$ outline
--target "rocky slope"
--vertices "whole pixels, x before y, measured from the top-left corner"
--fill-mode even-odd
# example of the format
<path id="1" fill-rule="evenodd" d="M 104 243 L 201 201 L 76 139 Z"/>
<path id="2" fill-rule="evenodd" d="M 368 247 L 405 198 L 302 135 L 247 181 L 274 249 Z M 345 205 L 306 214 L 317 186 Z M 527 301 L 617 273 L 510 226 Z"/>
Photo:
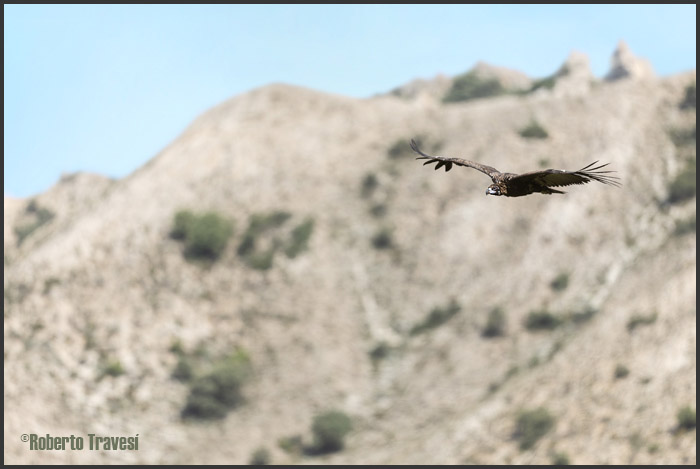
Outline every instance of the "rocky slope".
<path id="1" fill-rule="evenodd" d="M 678 429 L 677 411 L 696 405 L 696 281 L 695 196 L 669 202 L 675 178 L 695 156 L 695 110 L 679 107 L 696 72 L 661 78 L 615 73 L 615 80 L 592 81 L 583 56 L 569 58 L 570 81 L 529 92 L 443 105 L 436 94 L 388 95 L 359 100 L 276 83 L 236 97 L 200 116 L 181 136 L 140 169 L 118 182 L 86 173 L 64 178 L 48 192 L 26 201 L 5 200 L 4 328 L 5 463 L 247 463 L 256 449 L 266 448 L 273 463 L 550 463 L 557 457 L 576 463 L 696 463 L 695 430 Z M 414 161 L 407 145 L 416 136 L 427 150 L 472 159 L 514 173 L 545 167 L 576 169 L 594 160 L 609 162 L 623 180 L 621 190 L 595 183 L 569 188 L 565 196 L 484 197 L 489 179 L 475 171 L 432 172 Z M 192 385 L 172 377 L 182 354 L 197 356 L 203 365 L 242 349 L 250 358 L 251 376 L 243 387 L 244 402 L 217 421 L 190 421 L 180 417 Z M 181 243 L 170 236 L 176 211 L 215 211 L 234 223 L 233 235 L 219 260 L 207 264 L 185 260 Z M 314 220 L 307 250 L 292 258 L 276 250 L 269 269 L 252 268 L 239 253 L 251 217 L 281 212 L 288 215 L 259 242 L 258 250 L 284 241 L 303 220 Z M 30 451 L 20 434 L 139 436 L 139 451 Z M 310 444 L 312 418 L 326 409 L 340 409 L 354 424 L 343 451 L 319 457 L 296 451 L 290 440 Z M 526 450 L 515 425 L 520 412 L 542 407 L 553 420 L 551 429 Z M 533 311 L 547 311 L 559 327 L 536 331 L 526 323 Z M 486 338 L 484 328 L 494 308 L 503 311 L 502 334 Z M 547 131 L 547 139 L 527 139 L 518 132 L 534 120 Z M 618 53 L 614 67 L 635 68 L 628 54 Z M 429 314 L 454 307 L 452 316 Z"/>

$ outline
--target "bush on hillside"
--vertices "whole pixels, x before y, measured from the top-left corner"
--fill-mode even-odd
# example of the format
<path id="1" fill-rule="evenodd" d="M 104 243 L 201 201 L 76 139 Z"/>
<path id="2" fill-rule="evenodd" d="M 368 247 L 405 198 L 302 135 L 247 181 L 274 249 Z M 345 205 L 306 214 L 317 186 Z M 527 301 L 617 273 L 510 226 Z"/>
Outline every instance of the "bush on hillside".
<path id="1" fill-rule="evenodd" d="M 551 455 L 552 463 L 552 465 L 569 465 L 571 464 L 570 459 L 567 453 L 561 452 L 556 452 Z"/>
<path id="2" fill-rule="evenodd" d="M 170 233 L 171 238 L 184 241 L 184 256 L 190 260 L 215 260 L 219 258 L 233 232 L 233 227 L 231 222 L 216 212 L 207 212 L 200 214 L 196 214 L 188 210 L 181 210 L 176 213 Z"/>
<path id="3" fill-rule="evenodd" d="M 554 291 L 562 291 L 567 288 L 569 281 L 569 274 L 565 272 L 561 272 L 551 281 L 550 286 Z"/>
<path id="4" fill-rule="evenodd" d="M 549 134 L 537 121 L 533 119 L 528 125 L 520 130 L 519 133 L 523 138 L 532 139 L 544 139 L 548 138 Z"/>
<path id="5" fill-rule="evenodd" d="M 628 367 L 622 364 L 617 364 L 614 371 L 614 378 L 616 379 L 620 379 L 624 378 L 628 376 L 630 372 Z"/>
<path id="6" fill-rule="evenodd" d="M 367 198 L 372 195 L 379 185 L 379 181 L 377 177 L 374 173 L 367 173 L 364 177 L 362 181 L 361 188 L 361 194 L 363 198 Z"/>
<path id="7" fill-rule="evenodd" d="M 680 104 L 680 109 L 696 109 L 696 82 L 693 82 L 686 87 L 684 97 Z"/>
<path id="8" fill-rule="evenodd" d="M 638 327 L 652 324 L 656 321 L 658 316 L 657 312 L 653 312 L 647 315 L 636 314 L 631 317 L 630 318 L 627 323 L 627 328 L 629 332 L 631 332 Z"/>
<path id="9" fill-rule="evenodd" d="M 667 202 L 671 204 L 677 204 L 696 197 L 696 160 L 693 158 L 687 162 L 685 166 L 669 184 Z"/>
<path id="10" fill-rule="evenodd" d="M 672 142 L 675 146 L 680 148 L 689 147 L 696 147 L 696 124 L 691 127 L 673 127 L 668 130 L 668 135 Z"/>
<path id="11" fill-rule="evenodd" d="M 335 410 L 331 410 L 315 416 L 313 420 L 312 429 L 314 440 L 313 446 L 309 449 L 311 454 L 322 454 L 334 452 L 342 450 L 344 446 L 344 440 L 347 434 L 351 431 L 352 427 L 351 419 L 343 412 Z"/>
<path id="12" fill-rule="evenodd" d="M 677 413 L 678 428 L 682 430 L 691 430 L 696 428 L 696 410 L 690 407 L 691 406 L 687 406 L 680 409 Z"/>
<path id="13" fill-rule="evenodd" d="M 198 217 L 190 224 L 185 241 L 185 255 L 190 258 L 215 260 L 221 255 L 232 233 L 232 227 L 230 222 L 214 212 L 208 212 Z"/>
<path id="14" fill-rule="evenodd" d="M 482 336 L 487 337 L 496 337 L 504 335 L 505 331 L 505 315 L 502 309 L 498 307 L 496 307 L 489 312 L 486 324 L 482 332 Z"/>
<path id="15" fill-rule="evenodd" d="M 541 407 L 520 412 L 517 418 L 515 436 L 520 442 L 519 446 L 521 450 L 526 450 L 532 448 L 538 440 L 551 430 L 555 424 L 555 419 L 546 408 Z"/>
<path id="16" fill-rule="evenodd" d="M 191 211 L 187 210 L 181 210 L 176 213 L 174 217 L 173 226 L 170 232 L 171 238 L 178 240 L 184 240 L 187 235 L 187 231 L 195 219 L 195 215 Z"/>
<path id="17" fill-rule="evenodd" d="M 537 310 L 535 311 L 531 311 L 526 318 L 525 325 L 528 330 L 550 330 L 556 328 L 562 324 L 562 319 L 559 317 L 546 310 Z"/>
<path id="18" fill-rule="evenodd" d="M 245 352 L 239 351 L 233 355 L 214 364 L 213 368 L 207 373 L 192 380 L 189 395 L 181 414 L 183 418 L 204 419 L 216 419 L 225 417 L 228 411 L 241 404 L 243 400 L 242 387 L 249 378 L 251 369 L 249 357 Z"/>
<path id="19" fill-rule="evenodd" d="M 17 238 L 17 246 L 21 245 L 25 239 L 35 232 L 38 229 L 51 221 L 55 216 L 54 212 L 44 207 L 39 206 L 35 200 L 31 200 L 25 209 L 25 213 L 31 220 L 14 228 L 14 231 Z"/>
<path id="20" fill-rule="evenodd" d="M 282 241 L 277 239 L 266 249 L 262 250 L 258 247 L 259 241 L 261 236 L 280 227 L 293 215 L 287 211 L 278 210 L 267 213 L 255 213 L 250 216 L 248 227 L 238 247 L 237 252 L 240 257 L 244 260 L 249 267 L 259 270 L 266 270 L 272 267 L 275 253 Z M 305 243 L 308 239 L 302 239 L 304 234 L 303 230 L 307 230 L 310 237 L 312 226 L 308 226 L 297 233 L 297 244 L 295 245 L 293 240 L 287 245 L 290 257 L 296 256 L 305 247 Z"/>
<path id="21" fill-rule="evenodd" d="M 497 80 L 492 78 L 487 79 L 479 77 L 475 72 L 471 71 L 458 76 L 454 79 L 451 87 L 443 98 L 443 103 L 450 103 L 464 101 L 501 95 L 507 93 L 507 89 Z"/>
<path id="22" fill-rule="evenodd" d="M 422 321 L 413 327 L 410 332 L 411 335 L 417 335 L 437 327 L 445 323 L 449 320 L 461 310 L 461 305 L 452 299 L 450 303 L 442 307 L 437 307 L 433 308 L 427 317 Z"/>
<path id="23" fill-rule="evenodd" d="M 393 244 L 392 230 L 386 227 L 379 229 L 372 238 L 372 244 L 376 249 L 381 250 L 392 248 Z"/>
<path id="24" fill-rule="evenodd" d="M 686 234 L 692 233 L 696 233 L 696 215 L 694 214 L 687 218 L 676 221 L 674 231 L 674 235 L 678 236 L 682 236 Z"/>
<path id="25" fill-rule="evenodd" d="M 249 465 L 269 465 L 271 462 L 271 458 L 270 453 L 265 447 L 261 447 L 256 449 L 251 456 L 250 460 Z"/>
<path id="26" fill-rule="evenodd" d="M 290 258 L 294 258 L 302 252 L 308 249 L 308 243 L 313 231 L 314 225 L 314 221 L 311 217 L 307 218 L 292 230 L 292 231 L 284 249 L 286 255 Z"/>
<path id="27" fill-rule="evenodd" d="M 117 377 L 126 373 L 120 361 L 116 359 L 111 359 L 103 364 L 101 370 L 100 377 L 108 376 L 111 377 Z"/>

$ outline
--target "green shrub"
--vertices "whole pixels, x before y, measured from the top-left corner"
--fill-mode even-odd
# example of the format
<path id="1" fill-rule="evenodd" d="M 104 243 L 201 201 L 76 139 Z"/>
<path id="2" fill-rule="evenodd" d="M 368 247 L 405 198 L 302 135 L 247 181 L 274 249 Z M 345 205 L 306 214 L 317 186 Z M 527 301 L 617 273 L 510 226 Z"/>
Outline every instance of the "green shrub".
<path id="1" fill-rule="evenodd" d="M 563 65 L 558 71 L 551 75 L 538 79 L 534 80 L 530 88 L 524 92 L 517 94 L 529 94 L 534 92 L 539 89 L 546 89 L 550 90 L 553 89 L 558 79 L 569 74 L 570 71 L 567 65 Z"/>
<path id="2" fill-rule="evenodd" d="M 46 295 L 50 293 L 54 286 L 59 285 L 61 284 L 61 280 L 59 278 L 55 277 L 50 277 L 46 279 L 45 278 L 43 289 L 43 294 Z"/>
<path id="3" fill-rule="evenodd" d="M 635 314 L 628 320 L 627 324 L 627 328 L 630 333 L 635 329 L 640 326 L 653 324 L 657 320 L 658 314 L 654 312 L 647 315 L 643 315 Z"/>
<path id="4" fill-rule="evenodd" d="M 23 241 L 38 229 L 51 221 L 56 215 L 50 210 L 44 207 L 40 207 L 36 201 L 32 199 L 25 208 L 25 212 L 31 220 L 14 228 L 17 239 L 17 246 L 21 245 Z"/>
<path id="5" fill-rule="evenodd" d="M 589 305 L 584 308 L 580 311 L 578 311 L 571 313 L 571 320 L 576 324 L 584 323 L 591 320 L 599 311 L 593 307 Z"/>
<path id="6" fill-rule="evenodd" d="M 374 204 L 370 209 L 370 214 L 375 217 L 378 218 L 385 216 L 387 212 L 387 205 L 384 203 L 377 203 L 379 204 Z"/>
<path id="7" fill-rule="evenodd" d="M 195 219 L 195 215 L 191 211 L 187 210 L 179 210 L 175 215 L 172 229 L 171 230 L 170 235 L 173 239 L 182 240 L 186 238 L 189 228 Z"/>
<path id="8" fill-rule="evenodd" d="M 271 459 L 270 452 L 265 448 L 261 447 L 256 449 L 251 456 L 250 460 L 249 465 L 270 465 Z"/>
<path id="9" fill-rule="evenodd" d="M 250 375 L 250 362 L 247 353 L 240 351 L 233 355 L 216 363 L 210 372 L 196 378 L 192 381 L 189 395 L 186 404 L 181 413 L 183 418 L 208 419 L 224 418 L 229 410 L 243 402 L 242 388 Z"/>
<path id="10" fill-rule="evenodd" d="M 549 330 L 554 329 L 562 324 L 562 319 L 559 317 L 546 310 L 538 310 L 536 311 L 531 311 L 526 318 L 525 325 L 528 330 Z"/>
<path id="11" fill-rule="evenodd" d="M 351 419 L 343 412 L 332 410 L 323 413 L 314 417 L 312 427 L 314 439 L 313 445 L 310 449 L 310 453 L 315 454 L 322 454 L 334 452 L 342 450 L 344 446 L 344 440 L 347 434 L 351 431 L 352 427 Z"/>
<path id="12" fill-rule="evenodd" d="M 221 255 L 232 233 L 232 227 L 230 222 L 214 212 L 209 212 L 195 218 L 188 228 L 185 243 L 185 256 L 189 258 L 198 259 L 206 259 L 215 260 Z"/>
<path id="13" fill-rule="evenodd" d="M 276 248 L 272 247 L 265 251 L 255 252 L 251 253 L 246 256 L 246 264 L 250 267 L 257 270 L 266 270 L 270 269 L 273 265 L 274 256 Z"/>
<path id="14" fill-rule="evenodd" d="M 535 80 L 532 84 L 530 88 L 526 93 L 531 93 L 539 89 L 552 89 L 554 86 L 558 77 L 555 75 L 551 75 L 546 77 Z"/>
<path id="15" fill-rule="evenodd" d="M 177 338 L 176 338 L 172 340 L 171 345 L 170 344 L 168 351 L 178 356 L 184 356 L 185 354 L 185 349 L 183 344 L 181 340 Z"/>
<path id="16" fill-rule="evenodd" d="M 35 213 L 39 210 L 39 206 L 36 200 L 37 199 L 31 199 L 27 204 L 25 208 L 25 213 Z"/>
<path id="17" fill-rule="evenodd" d="M 538 440 L 551 430 L 555 424 L 554 418 L 547 409 L 541 407 L 531 410 L 521 411 L 517 417 L 515 437 L 520 441 L 519 445 L 521 450 L 526 450 L 532 448 Z"/>
<path id="18" fill-rule="evenodd" d="M 552 465 L 570 465 L 571 463 L 568 454 L 561 452 L 556 452 L 552 454 Z"/>
<path id="19" fill-rule="evenodd" d="M 696 82 L 693 82 L 686 87 L 684 97 L 680 104 L 680 109 L 696 109 Z"/>
<path id="20" fill-rule="evenodd" d="M 279 244 L 279 240 L 275 239 L 273 245 L 264 251 L 257 250 L 258 238 L 265 233 L 280 227 L 291 217 L 291 213 L 279 210 L 268 213 L 258 213 L 251 215 L 247 229 L 237 250 L 238 255 L 243 258 L 247 265 L 252 268 L 260 270 L 266 270 L 272 267 L 274 255 Z M 295 235 L 299 237 L 297 241 L 300 244 L 294 245 L 294 239 L 288 245 L 290 252 L 294 255 L 299 254 L 293 250 L 304 248 L 303 231 Z M 312 225 L 300 230 L 309 229 L 308 234 L 310 237 Z"/>
<path id="21" fill-rule="evenodd" d="M 176 212 L 170 234 L 173 239 L 181 240 L 185 243 L 184 253 L 186 259 L 193 260 L 216 260 L 222 253 L 233 231 L 231 222 L 215 212 L 209 212 L 198 214 L 186 210 Z"/>
<path id="22" fill-rule="evenodd" d="M 184 382 L 190 381 L 194 376 L 194 370 L 192 360 L 186 356 L 182 355 L 178 358 L 178 361 L 171 375 L 173 379 Z"/>
<path id="23" fill-rule="evenodd" d="M 101 377 L 108 376 L 113 377 L 117 377 L 125 374 L 125 371 L 119 360 L 113 359 L 103 365 L 101 373 Z"/>
<path id="24" fill-rule="evenodd" d="M 550 286 L 554 291 L 562 291 L 567 288 L 569 281 L 569 274 L 565 272 L 560 273 L 551 281 Z"/>
<path id="25" fill-rule="evenodd" d="M 505 315 L 501 308 L 496 307 L 492 309 L 489 313 L 487 321 L 482 333 L 483 337 L 495 337 L 504 335 L 505 327 Z"/>
<path id="26" fill-rule="evenodd" d="M 379 185 L 379 181 L 377 177 L 374 173 L 367 173 L 364 177 L 362 181 L 361 188 L 361 193 L 362 197 L 366 198 L 372 195 Z"/>
<path id="27" fill-rule="evenodd" d="M 547 168 L 551 166 L 551 161 L 550 159 L 546 157 L 543 157 L 538 160 L 538 164 L 540 168 Z"/>
<path id="28" fill-rule="evenodd" d="M 244 257 L 250 255 L 254 251 L 255 247 L 255 235 L 250 232 L 246 232 L 244 235 L 242 240 L 238 247 L 237 252 L 239 256 Z"/>
<path id="29" fill-rule="evenodd" d="M 515 376 L 521 371 L 519 366 L 515 365 L 511 365 L 500 380 L 489 383 L 488 392 L 491 393 L 498 391 L 502 385 Z"/>
<path id="30" fill-rule="evenodd" d="M 614 371 L 614 378 L 616 379 L 620 379 L 624 378 L 628 376 L 630 371 L 629 370 L 626 366 L 621 364 L 617 364 Z"/>
<path id="31" fill-rule="evenodd" d="M 257 213 L 252 215 L 249 222 L 248 232 L 258 235 L 268 230 L 282 226 L 291 216 L 291 213 L 281 210 L 277 210 L 264 214 Z"/>
<path id="32" fill-rule="evenodd" d="M 381 360 L 387 358 L 392 348 L 385 342 L 380 342 L 374 347 L 372 349 L 369 353 L 371 359 L 374 364 Z"/>
<path id="33" fill-rule="evenodd" d="M 686 234 L 692 233 L 696 233 L 696 215 L 694 214 L 687 219 L 679 220 L 675 223 L 674 235 L 678 236 L 682 236 Z"/>
<path id="34" fill-rule="evenodd" d="M 549 134 L 538 122 L 533 119 L 528 125 L 520 130 L 519 133 L 523 138 L 534 139 L 544 139 L 548 138 Z"/>
<path id="35" fill-rule="evenodd" d="M 388 249 L 393 246 L 392 231 L 388 228 L 384 227 L 379 230 L 372 238 L 372 245 L 377 249 L 383 250 L 384 249 Z"/>
<path id="36" fill-rule="evenodd" d="M 278 440 L 278 447 L 287 453 L 296 455 L 300 455 L 303 451 L 304 447 L 301 435 L 295 435 L 287 437 L 283 437 Z"/>
<path id="37" fill-rule="evenodd" d="M 290 258 L 295 258 L 300 253 L 308 249 L 308 243 L 313 231 L 314 225 L 314 221 L 312 218 L 308 218 L 293 229 L 291 233 L 290 238 L 285 248 L 285 254 Z"/>
<path id="38" fill-rule="evenodd" d="M 54 218 L 55 214 L 50 210 L 46 208 L 42 207 L 36 211 L 36 213 L 37 219 L 39 224 L 42 225 Z"/>
<path id="39" fill-rule="evenodd" d="M 696 160 L 693 158 L 686 163 L 686 165 L 669 184 L 667 202 L 671 204 L 679 203 L 696 197 Z"/>
<path id="40" fill-rule="evenodd" d="M 501 95 L 507 93 L 507 89 L 496 79 L 485 79 L 480 77 L 472 71 L 471 71 L 458 76 L 454 79 L 451 87 L 443 98 L 444 103 L 458 102 Z"/>
<path id="41" fill-rule="evenodd" d="M 672 128 L 668 130 L 668 134 L 671 140 L 675 146 L 681 148 L 689 146 L 696 146 L 696 127 L 695 125 L 691 128 Z"/>
<path id="42" fill-rule="evenodd" d="M 644 439 L 640 433 L 639 432 L 635 432 L 630 435 L 629 435 L 628 439 L 630 446 L 634 451 L 638 451 L 639 450 L 643 447 L 644 443 Z"/>
<path id="43" fill-rule="evenodd" d="M 416 335 L 437 327 L 445 323 L 449 320 L 461 310 L 461 306 L 453 299 L 449 304 L 443 307 L 437 307 L 433 308 L 427 317 L 421 322 L 413 327 L 410 332 L 411 335 Z"/>
<path id="44" fill-rule="evenodd" d="M 691 406 L 687 406 L 680 409 L 677 413 L 678 428 L 682 430 L 691 430 L 696 428 L 696 410 L 690 407 Z"/>

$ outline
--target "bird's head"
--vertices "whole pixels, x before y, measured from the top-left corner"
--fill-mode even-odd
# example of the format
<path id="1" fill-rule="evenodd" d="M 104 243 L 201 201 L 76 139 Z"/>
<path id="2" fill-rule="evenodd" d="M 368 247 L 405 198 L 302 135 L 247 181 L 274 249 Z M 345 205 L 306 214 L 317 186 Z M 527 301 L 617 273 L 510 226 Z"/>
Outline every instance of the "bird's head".
<path id="1" fill-rule="evenodd" d="M 493 195 L 498 196 L 502 195 L 500 187 L 496 184 L 491 184 L 486 190 L 486 195 Z"/>

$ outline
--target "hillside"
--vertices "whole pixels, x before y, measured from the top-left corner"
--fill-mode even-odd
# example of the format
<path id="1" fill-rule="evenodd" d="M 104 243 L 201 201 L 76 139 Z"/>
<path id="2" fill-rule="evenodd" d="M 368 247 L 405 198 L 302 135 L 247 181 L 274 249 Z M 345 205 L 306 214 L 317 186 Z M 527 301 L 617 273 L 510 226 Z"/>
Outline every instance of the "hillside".
<path id="1" fill-rule="evenodd" d="M 273 463 L 343 464 L 452 463 L 548 464 L 563 456 L 575 464 L 696 464 L 696 430 L 678 428 L 677 412 L 696 400 L 696 194 L 677 190 L 678 176 L 695 170 L 695 107 L 680 106 L 696 72 L 657 78 L 623 47 L 614 56 L 612 72 L 605 80 L 593 80 L 584 56 L 576 52 L 546 85 L 510 91 L 479 99 L 442 103 L 448 83 L 415 82 L 408 93 L 396 92 L 361 100 L 280 84 L 269 85 L 231 99 L 205 113 L 157 156 L 126 178 L 117 181 L 90 174 L 73 174 L 31 200 L 5 200 L 4 331 L 5 464 L 53 463 L 247 464 L 256 450 L 264 447 Z M 510 198 L 484 196 L 490 179 L 470 169 L 434 172 L 416 162 L 407 144 L 418 137 L 427 151 L 479 161 L 512 173 L 547 167 L 577 169 L 595 160 L 610 162 L 623 181 L 621 190 L 595 183 L 567 188 L 565 195 Z M 193 381 L 172 376 L 185 357 L 199 375 L 234 353 L 249 358 L 249 375 L 242 388 L 242 401 L 219 420 L 181 419 Z M 183 256 L 183 242 L 171 236 L 176 212 L 216 212 L 231 222 L 232 234 L 218 261 L 194 261 Z M 31 451 L 19 436 L 23 434 L 139 436 L 139 451 Z M 307 455 L 314 415 L 335 408 L 350 416 L 353 425 L 341 452 Z M 527 449 L 515 426 L 520 412 L 542 407 L 553 420 L 553 427 Z M 291 256 L 284 252 L 296 229 L 309 221 L 308 247 Z M 257 236 L 252 253 L 267 258 L 267 266 L 243 255 L 246 236 Z M 547 138 L 525 138 L 519 133 L 534 121 L 547 131 Z M 492 310 L 503 311 L 494 337 L 483 334 Z M 537 310 L 549 325 L 539 329 L 527 322 Z"/>

